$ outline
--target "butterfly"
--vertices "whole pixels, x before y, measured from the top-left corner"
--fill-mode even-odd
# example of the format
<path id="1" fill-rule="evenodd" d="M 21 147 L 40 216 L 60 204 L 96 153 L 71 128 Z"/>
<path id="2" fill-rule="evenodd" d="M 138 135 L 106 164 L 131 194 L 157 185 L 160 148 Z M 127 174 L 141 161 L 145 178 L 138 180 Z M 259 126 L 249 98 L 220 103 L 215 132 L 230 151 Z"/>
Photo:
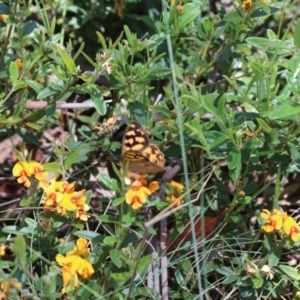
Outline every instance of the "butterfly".
<path id="1" fill-rule="evenodd" d="M 126 130 L 123 138 L 122 147 L 122 164 L 125 168 L 128 164 L 128 170 L 133 172 L 146 173 L 152 173 L 163 172 L 164 168 L 165 160 L 164 155 L 156 145 L 150 143 L 149 137 L 138 122 L 134 121 L 129 124 Z"/>

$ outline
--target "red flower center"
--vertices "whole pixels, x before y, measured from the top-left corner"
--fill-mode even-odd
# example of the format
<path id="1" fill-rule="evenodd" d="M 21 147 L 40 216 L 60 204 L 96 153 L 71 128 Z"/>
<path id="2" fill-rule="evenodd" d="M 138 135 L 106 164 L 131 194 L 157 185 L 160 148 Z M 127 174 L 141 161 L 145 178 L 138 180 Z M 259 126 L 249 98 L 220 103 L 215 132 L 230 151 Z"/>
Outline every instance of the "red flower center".
<path id="1" fill-rule="evenodd" d="M 290 233 L 291 235 L 295 233 L 298 233 L 298 229 L 294 226 L 291 226 L 290 231 Z"/>
<path id="2" fill-rule="evenodd" d="M 38 173 L 42 172 L 42 169 L 39 167 L 34 167 L 34 174 L 38 174 Z"/>
<path id="3" fill-rule="evenodd" d="M 135 203 L 141 203 L 141 201 L 139 197 L 138 196 L 134 196 L 132 199 L 132 202 Z"/>
<path id="4" fill-rule="evenodd" d="M 50 193 L 52 194 L 49 194 L 48 198 L 54 201 L 55 202 L 56 202 L 57 196 L 55 193 Z"/>
<path id="5" fill-rule="evenodd" d="M 270 226 L 272 226 L 275 230 L 276 225 L 276 221 L 274 220 L 270 220 L 269 222 Z"/>
<path id="6" fill-rule="evenodd" d="M 27 177 L 30 175 L 27 174 L 25 170 L 22 170 L 20 173 L 20 177 Z"/>
<path id="7" fill-rule="evenodd" d="M 77 204 L 78 198 L 76 197 L 72 197 L 70 200 L 72 203 L 76 205 Z"/>

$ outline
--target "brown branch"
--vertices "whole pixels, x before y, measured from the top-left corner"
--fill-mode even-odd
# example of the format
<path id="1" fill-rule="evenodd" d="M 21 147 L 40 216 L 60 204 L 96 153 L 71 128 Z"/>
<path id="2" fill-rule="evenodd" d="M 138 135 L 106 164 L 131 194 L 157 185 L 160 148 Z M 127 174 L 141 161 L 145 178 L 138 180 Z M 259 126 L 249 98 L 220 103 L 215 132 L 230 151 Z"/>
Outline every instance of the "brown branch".
<path id="1" fill-rule="evenodd" d="M 78 109 L 95 108 L 95 106 L 93 102 L 81 103 L 73 103 L 57 102 L 56 104 L 56 108 L 59 109 Z M 48 103 L 47 101 L 28 101 L 26 104 L 26 109 L 32 110 L 37 109 L 41 109 L 46 107 Z M 107 103 L 113 101 L 111 100 L 106 100 L 105 102 Z"/>

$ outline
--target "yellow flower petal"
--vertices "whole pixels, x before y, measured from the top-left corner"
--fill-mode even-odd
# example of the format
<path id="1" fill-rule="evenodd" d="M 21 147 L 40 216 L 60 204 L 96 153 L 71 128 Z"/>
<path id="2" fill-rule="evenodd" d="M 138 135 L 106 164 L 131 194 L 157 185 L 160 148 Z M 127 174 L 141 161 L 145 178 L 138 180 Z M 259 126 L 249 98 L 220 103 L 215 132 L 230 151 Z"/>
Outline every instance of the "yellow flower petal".
<path id="1" fill-rule="evenodd" d="M 82 277 L 86 279 L 87 278 L 88 278 L 95 272 L 91 264 L 88 260 L 82 258 L 81 263 L 78 269 L 78 274 Z"/>
<path id="2" fill-rule="evenodd" d="M 148 196 L 151 195 L 151 192 L 148 188 L 144 187 L 140 187 L 138 188 L 130 188 L 125 195 L 125 200 L 127 204 L 131 205 L 133 209 L 139 209 L 143 204 L 147 202 Z"/>
<path id="3" fill-rule="evenodd" d="M 180 183 L 175 181 L 171 181 L 170 183 L 172 187 L 173 186 L 176 190 L 181 191 L 185 190 L 184 189 L 184 185 L 183 185 Z"/>
<path id="4" fill-rule="evenodd" d="M 151 195 L 152 194 L 158 190 L 159 190 L 159 185 L 158 181 L 153 181 L 148 185 L 148 189 L 151 191 Z"/>
<path id="5" fill-rule="evenodd" d="M 5 255 L 6 245 L 1 245 L 0 248 L 0 256 L 4 256 Z"/>
<path id="6" fill-rule="evenodd" d="M 184 7 L 181 5 L 177 5 L 177 7 L 176 8 L 179 13 L 182 13 L 184 11 Z"/>
<path id="7" fill-rule="evenodd" d="M 18 70 L 22 70 L 23 68 L 23 64 L 22 60 L 18 58 L 18 60 L 17 58 L 14 62 L 17 64 Z"/>
<path id="8" fill-rule="evenodd" d="M 3 22 L 7 22 L 6 21 L 9 16 L 10 15 L 2 14 L 1 13 L 0 18 Z"/>
<path id="9" fill-rule="evenodd" d="M 252 0 L 245 0 L 242 5 L 242 6 L 245 11 L 249 11 L 252 7 L 253 3 L 252 5 Z"/>
<path id="10" fill-rule="evenodd" d="M 266 224 L 262 226 L 262 229 L 266 232 L 271 232 L 280 230 L 282 228 L 283 222 L 282 216 L 277 215 L 273 215 L 275 216 L 272 216 L 268 219 L 266 220 Z"/>
<path id="11" fill-rule="evenodd" d="M 264 210 L 260 213 L 260 215 L 263 219 L 268 220 L 270 218 L 271 214 L 272 213 L 268 210 L 266 209 L 262 209 Z"/>
<path id="12" fill-rule="evenodd" d="M 300 227 L 295 220 L 291 217 L 287 217 L 283 224 L 283 229 L 286 234 L 295 242 L 299 241 L 300 239 Z"/>

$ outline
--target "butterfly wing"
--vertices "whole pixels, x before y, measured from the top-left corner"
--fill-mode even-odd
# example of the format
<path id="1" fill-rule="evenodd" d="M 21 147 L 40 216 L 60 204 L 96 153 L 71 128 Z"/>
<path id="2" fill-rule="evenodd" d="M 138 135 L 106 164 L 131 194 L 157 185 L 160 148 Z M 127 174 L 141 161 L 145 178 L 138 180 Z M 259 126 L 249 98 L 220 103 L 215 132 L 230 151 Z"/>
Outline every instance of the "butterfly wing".
<path id="1" fill-rule="evenodd" d="M 123 138 L 122 149 L 122 153 L 123 159 L 125 155 L 126 157 L 126 153 L 132 151 L 136 152 L 140 152 L 145 148 L 149 146 L 150 142 L 148 137 L 144 130 L 142 128 L 140 124 L 135 121 L 133 121 L 127 128 L 125 134 Z M 131 156 L 131 155 L 127 156 L 130 160 Z"/>
<path id="2" fill-rule="evenodd" d="M 143 150 L 142 155 L 153 164 L 154 164 L 158 167 L 163 170 L 165 162 L 164 155 L 156 145 L 152 144 L 151 143 L 148 147 Z"/>
<path id="3" fill-rule="evenodd" d="M 128 164 L 128 169 L 134 172 L 151 173 L 161 172 L 164 171 L 164 167 L 165 161 L 163 153 L 159 149 L 156 145 L 150 143 L 149 138 L 139 123 L 133 121 L 128 127 L 126 131 L 123 139 L 122 148 L 122 162 L 124 166 Z"/>

